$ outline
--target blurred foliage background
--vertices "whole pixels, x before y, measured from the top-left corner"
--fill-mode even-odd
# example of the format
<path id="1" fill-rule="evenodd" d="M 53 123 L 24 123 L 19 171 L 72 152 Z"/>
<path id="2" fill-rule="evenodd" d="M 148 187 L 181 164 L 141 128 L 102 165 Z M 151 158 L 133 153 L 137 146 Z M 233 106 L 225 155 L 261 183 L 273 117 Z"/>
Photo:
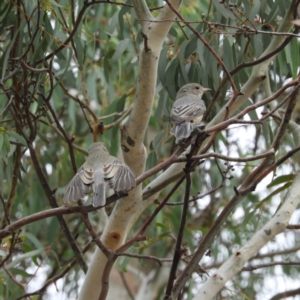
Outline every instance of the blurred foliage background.
<path id="1" fill-rule="evenodd" d="M 0 123 L 0 155 L 1 229 L 17 220 L 52 207 L 44 190 L 27 144 L 28 140 L 32 143 L 40 166 L 60 205 L 65 187 L 74 174 L 68 144 L 73 138 L 76 165 L 80 166 L 84 160 L 84 151 L 93 141 L 92 128 L 106 129 L 97 137 L 105 143 L 111 155 L 120 155 L 119 126 L 127 116 L 133 104 L 142 39 L 140 26 L 130 0 L 120 4 L 111 2 L 70 0 L 5 0 L 0 2 Z M 74 299 L 84 276 L 82 269 L 76 264 L 63 276 L 59 276 L 75 257 L 55 216 L 26 225 L 13 235 L 1 240 L 0 299 L 25 299 L 25 294 L 41 289 L 35 299 L 50 299 L 59 294 L 62 299 Z M 213 90 L 203 98 L 208 106 L 216 91 L 220 90 L 207 119 L 211 120 L 230 98 L 229 84 L 223 80 L 224 72 L 212 54 L 182 22 L 174 22 L 161 52 L 154 106 L 145 141 L 148 151 L 147 170 L 169 157 L 176 144 L 170 132 L 169 113 L 177 91 L 184 83 L 197 82 Z M 256 60 L 267 47 L 292 1 L 257 0 L 223 1 L 196 1 L 183 1 L 180 12 L 220 56 L 229 71 L 244 63 Z M 274 215 L 299 168 L 297 156 L 286 161 L 235 209 L 200 265 L 209 273 L 249 239 L 257 229 Z M 184 241 L 189 253 L 193 252 L 199 240 L 209 229 L 213 221 L 233 194 L 233 187 L 239 185 L 258 162 L 227 163 L 211 158 L 204 161 L 193 173 L 191 194 L 195 200 L 190 206 Z M 218 133 L 212 150 L 218 153 L 241 158 L 266 152 L 271 144 L 278 127 L 278 119 L 269 117 L 263 124 L 234 125 Z M 284 290 L 290 288 L 299 276 L 299 268 L 295 265 L 263 268 L 255 271 L 241 272 L 219 296 L 234 299 L 266 299 L 270 294 L 267 287 L 271 280 L 276 287 L 285 281 Z M 170 204 L 164 208 L 147 231 L 148 241 L 132 247 L 128 252 L 171 258 L 181 215 L 181 205 L 175 205 L 183 201 L 184 189 L 183 184 L 170 199 Z M 269 66 L 267 78 L 244 107 L 268 97 L 290 80 L 296 78 L 299 71 L 299 38 L 286 36 L 291 39 Z M 299 261 L 299 236 L 292 229 L 267 245 L 250 264 L 269 263 L 276 260 Z M 77 213 L 64 217 L 81 250 L 90 243 L 91 238 Z M 162 271 L 154 261 L 125 258 L 118 261 L 119 272 L 129 275 L 129 264 L 147 274 L 152 270 Z M 209 275 L 202 273 L 187 285 L 182 299 L 191 298 L 198 286 Z M 299 141 L 289 132 L 284 137 L 278 157 L 299 145 Z M 249 112 L 244 120 L 259 120 L 262 112 L 275 107 L 288 93 L 284 93 L 267 107 Z M 240 89 L 252 73 L 252 66 L 237 71 L 233 76 L 236 86 Z M 101 232 L 101 217 L 97 211 L 89 214 L 93 225 Z M 65 277 L 57 290 L 48 287 L 47 279 Z M 157 206 L 149 208 L 133 226 L 138 229 Z M 154 15 L 158 14 L 163 1 L 147 1 Z M 157 289 L 157 300 L 163 295 L 167 277 Z M 299 120 L 297 109 L 300 105 L 299 98 L 293 116 L 294 122 Z M 161 191 L 160 200 L 172 189 L 168 187 Z M 298 210 L 293 221 L 300 222 Z M 85 257 L 88 261 L 90 252 L 86 251 Z M 152 181 L 152 177 L 145 181 L 144 185 Z"/>

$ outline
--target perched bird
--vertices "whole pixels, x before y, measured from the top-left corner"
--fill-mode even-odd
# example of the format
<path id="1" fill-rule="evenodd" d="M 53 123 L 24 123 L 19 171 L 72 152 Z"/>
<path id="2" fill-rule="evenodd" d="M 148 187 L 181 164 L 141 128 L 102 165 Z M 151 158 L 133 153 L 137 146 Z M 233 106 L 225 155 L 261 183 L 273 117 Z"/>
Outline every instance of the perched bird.
<path id="1" fill-rule="evenodd" d="M 93 197 L 92 204 L 94 207 L 103 206 L 107 200 L 105 196 L 107 184 L 116 192 L 126 191 L 136 186 L 136 182 L 132 171 L 125 163 L 110 155 L 103 143 L 98 142 L 91 145 L 88 150 L 88 157 L 85 163 L 79 168 L 77 173 L 70 182 L 66 188 L 63 200 L 66 203 L 70 203 L 78 200 L 87 195 L 92 187 L 93 191 Z"/>
<path id="2" fill-rule="evenodd" d="M 210 91 L 210 89 L 204 87 L 197 83 L 191 83 L 183 86 L 178 92 L 174 103 L 171 110 L 171 114 L 170 118 L 174 126 L 170 133 L 180 140 L 189 137 L 193 130 L 200 125 L 204 114 L 206 110 L 205 102 L 201 98 L 204 93 Z"/>

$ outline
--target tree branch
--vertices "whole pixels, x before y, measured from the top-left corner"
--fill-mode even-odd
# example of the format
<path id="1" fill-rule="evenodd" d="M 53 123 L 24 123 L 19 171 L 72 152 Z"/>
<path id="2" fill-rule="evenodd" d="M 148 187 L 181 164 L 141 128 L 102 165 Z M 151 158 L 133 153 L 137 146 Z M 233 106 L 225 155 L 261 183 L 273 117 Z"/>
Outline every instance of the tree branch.
<path id="1" fill-rule="evenodd" d="M 175 278 L 176 278 L 176 273 L 179 262 L 183 253 L 182 250 L 182 243 L 185 225 L 186 225 L 186 221 L 188 212 L 190 192 L 191 182 L 191 174 L 190 176 L 191 168 L 191 163 L 189 160 L 186 165 L 185 172 L 186 185 L 185 190 L 184 204 L 183 205 L 181 219 L 176 242 L 173 259 L 168 282 L 166 289 L 166 291 L 164 297 L 165 300 L 172 299 L 171 296 L 172 291 Z"/>
<path id="2" fill-rule="evenodd" d="M 202 286 L 193 300 L 206 300 L 213 298 L 224 285 L 230 279 L 241 270 L 244 264 L 263 246 L 269 241 L 273 239 L 276 235 L 284 231 L 294 211 L 300 203 L 300 195 L 299 191 L 300 179 L 300 172 L 294 180 L 292 185 L 281 207 L 272 219 L 267 223 L 246 243 L 237 251 L 217 270 L 215 274 L 208 279 Z"/>

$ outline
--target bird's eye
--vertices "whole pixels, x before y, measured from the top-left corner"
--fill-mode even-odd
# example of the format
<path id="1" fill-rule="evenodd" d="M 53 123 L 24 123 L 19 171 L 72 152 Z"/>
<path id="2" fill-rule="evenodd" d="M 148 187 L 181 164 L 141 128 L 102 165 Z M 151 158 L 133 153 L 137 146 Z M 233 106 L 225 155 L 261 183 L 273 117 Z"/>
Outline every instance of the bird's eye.
<path id="1" fill-rule="evenodd" d="M 195 86 L 195 89 L 199 90 L 201 88 L 199 86 Z"/>

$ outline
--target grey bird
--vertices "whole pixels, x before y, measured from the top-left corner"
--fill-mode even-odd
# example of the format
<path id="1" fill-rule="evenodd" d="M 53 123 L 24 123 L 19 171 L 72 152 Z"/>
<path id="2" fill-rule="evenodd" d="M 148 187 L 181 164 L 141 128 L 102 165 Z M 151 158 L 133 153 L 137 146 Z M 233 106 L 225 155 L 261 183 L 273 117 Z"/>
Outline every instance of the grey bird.
<path id="1" fill-rule="evenodd" d="M 200 125 L 204 114 L 206 110 L 205 102 L 202 99 L 202 94 L 211 90 L 204 87 L 197 83 L 190 83 L 183 86 L 178 92 L 176 96 L 176 99 L 172 107 L 170 117 L 172 122 L 174 126 L 171 131 L 171 134 L 175 136 L 179 140 L 184 138 L 188 138 L 194 129 Z"/>
<path id="2" fill-rule="evenodd" d="M 88 194 L 91 188 L 93 189 L 93 194 L 92 205 L 96 207 L 105 205 L 106 201 L 106 196 L 105 198 L 107 184 L 116 192 L 127 191 L 136 186 L 136 182 L 132 170 L 123 162 L 109 154 L 103 143 L 99 142 L 91 144 L 88 150 L 88 157 L 86 161 L 78 170 L 78 171 L 66 188 L 63 200 L 64 203 L 68 204 L 76 201 Z"/>

